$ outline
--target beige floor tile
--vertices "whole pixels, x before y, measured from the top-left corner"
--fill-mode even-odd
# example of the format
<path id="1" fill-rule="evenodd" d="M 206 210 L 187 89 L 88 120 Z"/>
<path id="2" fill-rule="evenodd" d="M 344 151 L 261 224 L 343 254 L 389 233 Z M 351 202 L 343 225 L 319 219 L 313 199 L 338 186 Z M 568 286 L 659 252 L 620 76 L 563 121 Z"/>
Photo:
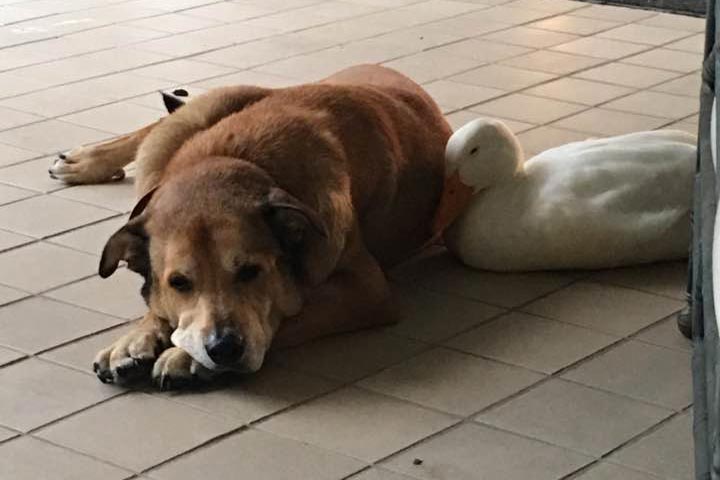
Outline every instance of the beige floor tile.
<path id="1" fill-rule="evenodd" d="M 56 120 L 50 120 L 0 132 L 0 142 L 41 153 L 52 153 L 77 146 L 102 140 L 111 137 L 109 133 L 100 130 L 87 128 Z"/>
<path id="2" fill-rule="evenodd" d="M 598 34 L 598 37 L 608 38 L 618 40 L 643 44 L 656 45 L 660 45 L 688 36 L 686 32 L 670 29 L 639 24 L 630 24 L 602 32 Z"/>
<path id="3" fill-rule="evenodd" d="M 622 62 L 630 64 L 663 69 L 685 73 L 689 73 L 696 70 L 700 69 L 702 65 L 702 55 L 694 53 L 659 48 L 627 58 L 623 59 Z"/>
<path id="4" fill-rule="evenodd" d="M 482 115 L 470 110 L 460 110 L 462 111 L 457 111 L 446 116 L 446 120 L 450 123 L 451 127 L 455 130 L 472 120 L 482 117 Z M 530 129 L 535 127 L 535 125 L 514 120 L 498 119 L 504 122 L 508 128 L 516 134 Z"/>
<path id="5" fill-rule="evenodd" d="M 219 387 L 204 391 L 167 393 L 167 398 L 187 404 L 212 414 L 230 418 L 234 421 L 248 423 L 278 412 L 286 408 L 319 395 L 339 386 L 339 383 L 301 373 L 291 371 L 272 365 L 266 365 L 259 372 L 242 378 L 232 379 Z"/>
<path id="6" fill-rule="evenodd" d="M 71 232 L 48 238 L 48 242 L 68 247 L 98 256 L 100 255 L 106 243 L 110 236 L 123 226 L 127 222 L 128 216 L 121 216 L 112 218 L 89 226 L 70 231 Z"/>
<path id="7" fill-rule="evenodd" d="M 611 29 L 621 24 L 617 22 L 586 18 L 568 15 L 559 15 L 529 25 L 530 27 L 565 33 L 580 35 L 588 35 L 605 30 Z"/>
<path id="8" fill-rule="evenodd" d="M 23 75 L 19 75 L 11 71 L 12 72 L 0 73 L 0 98 L 3 98 L 18 95 L 45 88 L 54 83 L 48 79 L 28 77 Z"/>
<path id="9" fill-rule="evenodd" d="M 654 425 L 670 414 L 669 410 L 655 407 L 613 394 L 604 392 L 561 380 L 551 380 L 522 395 L 477 417 L 477 421 L 591 455 L 601 455 Z"/>
<path id="10" fill-rule="evenodd" d="M 0 305 L 8 304 L 9 303 L 14 302 L 28 296 L 29 293 L 13 288 L 8 287 L 6 286 L 0 285 Z"/>
<path id="11" fill-rule="evenodd" d="M 699 108 L 699 101 L 685 96 L 674 95 L 658 92 L 643 91 L 606 103 L 603 107 L 609 109 L 673 119 L 678 119 L 686 117 L 697 112 Z"/>
<path id="12" fill-rule="evenodd" d="M 385 464 L 388 468 L 409 474 L 415 478 L 429 480 L 439 478 L 447 478 L 469 480 L 478 478 L 478 472 L 482 472 L 483 478 L 510 480 L 552 480 L 563 477 L 591 461 L 591 458 L 574 452 L 504 432 L 473 424 L 464 424 L 418 445 L 388 460 Z M 414 458 L 422 459 L 422 464 L 414 465 Z"/>
<path id="13" fill-rule="evenodd" d="M 691 341 L 684 337 L 678 330 L 676 317 L 674 315 L 659 324 L 649 328 L 635 337 L 636 340 L 651 344 L 685 351 L 692 351 L 693 346 Z"/>
<path id="14" fill-rule="evenodd" d="M 640 480 L 657 480 L 657 477 L 649 475 L 622 467 L 607 463 L 601 463 L 591 467 L 575 478 L 578 480 Z"/>
<path id="15" fill-rule="evenodd" d="M 503 98 L 497 99 L 472 108 L 472 110 L 489 115 L 498 116 L 536 124 L 548 123 L 587 108 L 581 105 L 522 94 L 513 94 Z"/>
<path id="16" fill-rule="evenodd" d="M 453 424 L 455 420 L 448 416 L 406 403 L 353 387 L 349 387 L 273 417 L 261 425 L 262 429 L 282 436 L 314 445 L 367 461 L 375 461 L 388 455 Z"/>
<path id="17" fill-rule="evenodd" d="M 20 105 L 14 105 L 13 99 L 7 99 L 0 102 L 3 106 L 0 110 L 0 130 L 4 130 L 42 121 L 43 117 L 39 115 L 28 113 L 29 110 L 20 107 Z M 41 112 L 47 116 L 51 116 L 51 112 Z M 23 97 L 14 97 L 18 99 Z"/>
<path id="18" fill-rule="evenodd" d="M 364 467 L 364 463 L 357 460 L 309 445 L 286 439 L 259 430 L 248 430 L 233 435 L 185 457 L 178 459 L 149 472 L 152 478 L 160 480 L 192 480 L 203 477 L 220 478 L 257 478 L 265 480 L 291 480 L 301 478 L 320 480 L 335 480 L 343 478 Z M 227 462 L 233 458 L 243 459 L 238 462 Z"/>
<path id="19" fill-rule="evenodd" d="M 37 157 L 37 153 L 9 145 L 4 145 L 0 144 L 0 168 L 6 166 L 18 163 L 32 158 Z"/>
<path id="20" fill-rule="evenodd" d="M 205 18 L 200 18 L 182 14 L 172 13 L 149 17 L 131 21 L 125 24 L 127 25 L 169 33 L 181 33 L 193 30 L 198 30 L 214 26 L 223 22 L 219 22 Z"/>
<path id="21" fill-rule="evenodd" d="M 107 101 L 93 95 L 88 91 L 86 95 L 79 95 L 67 87 L 56 87 L 31 93 L 15 97 L 6 99 L 0 102 L 3 106 L 31 113 L 35 115 L 29 115 L 27 120 L 19 124 L 36 122 L 42 118 L 38 114 L 44 115 L 47 117 L 56 117 L 81 110 L 101 105 Z"/>
<path id="22" fill-rule="evenodd" d="M 419 83 L 425 83 L 434 80 L 447 77 L 465 71 L 470 70 L 483 63 L 471 58 L 452 56 L 437 50 L 430 50 L 385 63 L 384 66 L 400 71 L 414 80 Z"/>
<path id="23" fill-rule="evenodd" d="M 593 5 L 587 8 L 577 10 L 570 13 L 572 15 L 602 20 L 613 21 L 624 23 L 629 23 L 648 18 L 656 15 L 655 11 L 605 5 Z"/>
<path id="24" fill-rule="evenodd" d="M 555 273 L 508 274 L 478 271 L 462 266 L 447 253 L 441 251 L 404 266 L 402 271 L 395 272 L 395 278 L 402 283 L 416 283 L 432 291 L 473 299 L 496 306 L 510 308 L 518 306 L 555 290 L 571 282 L 574 278 L 571 274 Z"/>
<path id="25" fill-rule="evenodd" d="M 602 59 L 576 55 L 561 52 L 545 50 L 541 50 L 525 55 L 509 59 L 502 62 L 505 65 L 551 73 L 566 75 L 588 68 L 603 62 Z"/>
<path id="26" fill-rule="evenodd" d="M 451 77 L 450 76 L 449 80 L 456 82 L 502 89 L 508 91 L 512 91 L 526 88 L 533 85 L 551 80 L 557 76 L 555 75 L 536 71 L 526 70 L 499 65 L 486 65 Z"/>
<path id="27" fill-rule="evenodd" d="M 479 411 L 531 385 L 545 377 L 536 373 L 442 348 L 437 348 L 361 381 L 360 385 L 371 390 L 456 415 L 467 416 Z"/>
<path id="28" fill-rule="evenodd" d="M 0 308 L 0 343 L 29 353 L 34 353 L 74 339 L 124 322 L 124 320 L 96 313 L 39 297 L 35 297 Z"/>
<path id="29" fill-rule="evenodd" d="M 441 295 L 406 285 L 394 285 L 393 289 L 395 297 L 401 316 L 401 321 L 397 326 L 391 327 L 389 331 L 421 341 L 436 343 L 487 320 L 503 312 L 503 310 L 483 303 L 446 295 Z"/>
<path id="30" fill-rule="evenodd" d="M 136 471 L 148 468 L 239 426 L 236 422 L 212 416 L 189 406 L 140 393 L 131 393 L 101 404 L 41 430 L 36 435 L 50 441 Z M 91 382 L 99 384 L 96 378 L 76 373 Z M 118 388 L 106 387 L 119 392 Z"/>
<path id="31" fill-rule="evenodd" d="M 572 78 L 563 78 L 540 86 L 532 88 L 523 93 L 588 105 L 596 105 L 607 101 L 633 92 L 635 90 L 625 87 L 617 86 L 585 80 Z"/>
<path id="32" fill-rule="evenodd" d="M 624 288 L 597 284 L 580 282 L 525 306 L 522 310 L 546 317 L 616 335 L 627 335 L 653 323 L 679 310 L 683 306 L 683 302 Z"/>
<path id="33" fill-rule="evenodd" d="M 209 64 L 205 61 L 196 61 L 201 59 L 195 56 L 193 60 L 181 59 L 171 61 L 140 68 L 132 71 L 133 74 L 145 77 L 167 80 L 179 83 L 185 83 L 192 82 L 204 79 L 233 73 L 233 69 L 213 64 Z"/>
<path id="34" fill-rule="evenodd" d="M 532 21 L 551 16 L 552 13 L 539 10 L 535 10 L 522 7 L 514 8 L 504 5 L 500 5 L 474 13 L 474 15 L 485 20 L 516 25 L 527 23 Z"/>
<path id="35" fill-rule="evenodd" d="M 138 318 L 144 314 L 147 308 L 140 294 L 140 289 L 143 282 L 141 276 L 124 268 L 118 270 L 110 279 L 102 279 L 96 276 L 66 286 L 47 293 L 46 296 L 110 315 L 128 319 Z"/>
<path id="36" fill-rule="evenodd" d="M 668 120 L 662 118 L 625 112 L 595 108 L 563 119 L 554 123 L 553 127 L 570 128 L 603 136 L 609 136 L 625 134 L 637 131 L 650 130 L 657 128 L 668 122 Z"/>
<path id="37" fill-rule="evenodd" d="M 489 41 L 469 39 L 464 41 L 445 46 L 434 50 L 436 53 L 473 59 L 480 63 L 487 63 L 494 62 L 522 55 L 531 52 L 531 49 L 514 45 L 510 45 Z"/>
<path id="38" fill-rule="evenodd" d="M 59 190 L 67 187 L 67 185 L 57 180 L 51 179 L 48 174 L 48 169 L 56 158 L 41 158 L 39 159 L 16 164 L 0 169 L 0 181 L 23 188 L 44 192 L 49 192 Z"/>
<path id="39" fill-rule="evenodd" d="M 386 367 L 400 362 L 419 353 L 425 346 L 419 342 L 392 335 L 381 329 L 369 330 L 329 337 L 294 348 L 281 351 L 274 355 L 272 360 L 293 370 L 298 370 L 342 381 L 353 381 L 378 371 Z"/>
<path id="40" fill-rule="evenodd" d="M 426 84 L 425 89 L 434 99 L 438 104 L 455 109 L 465 108 L 505 94 L 506 92 L 498 89 L 443 80 L 439 80 L 434 82 Z"/>
<path id="41" fill-rule="evenodd" d="M 698 34 L 663 46 L 665 48 L 674 50 L 678 50 L 685 51 L 695 53 L 703 53 L 704 48 L 705 36 L 704 34 Z"/>
<path id="42" fill-rule="evenodd" d="M 526 156 L 526 160 L 546 150 L 573 142 L 585 140 L 592 135 L 568 130 L 551 127 L 541 127 L 523 132 L 518 136 Z"/>
<path id="43" fill-rule="evenodd" d="M 653 87 L 652 90 L 678 95 L 684 95 L 692 97 L 695 99 L 699 97 L 701 82 L 701 75 L 698 73 L 694 73 Z"/>
<path id="44" fill-rule="evenodd" d="M 0 252 L 34 241 L 32 237 L 22 235 L 11 232 L 0 230 Z"/>
<path id="45" fill-rule="evenodd" d="M 258 4 L 246 4 L 224 3 L 213 3 L 186 10 L 183 10 L 183 14 L 196 17 L 212 19 L 222 23 L 235 22 L 261 16 L 267 15 L 276 12 L 271 8 L 265 8 Z"/>
<path id="46" fill-rule="evenodd" d="M 0 283 L 31 292 L 36 293 L 94 274 L 97 268 L 97 257 L 61 247 L 39 242 L 8 251 L 0 254 Z"/>
<path id="47" fill-rule="evenodd" d="M 84 338 L 63 346 L 46 352 L 41 355 L 41 358 L 85 372 L 94 377 L 96 376 L 92 371 L 92 364 L 96 355 L 100 350 L 108 347 L 131 329 L 134 323 L 127 323 L 115 328 Z"/>
<path id="48" fill-rule="evenodd" d="M 484 324 L 447 342 L 447 345 L 467 352 L 549 374 L 557 371 L 584 358 L 618 340 L 616 337 L 555 321 L 519 313 L 512 313 Z"/>
<path id="49" fill-rule="evenodd" d="M 462 38 L 476 37 L 480 35 L 503 30 L 512 27 L 510 23 L 493 21 L 480 17 L 478 12 L 478 15 L 466 15 L 447 19 L 427 24 L 427 28 L 432 28 L 436 31 L 445 32 L 451 32 L 458 35 Z"/>
<path id="50" fill-rule="evenodd" d="M 412 478 L 407 476 L 396 473 L 383 469 L 375 467 L 364 471 L 360 473 L 349 478 L 349 480 L 413 480 Z"/>
<path id="51" fill-rule="evenodd" d="M 691 356 L 689 352 L 681 352 L 638 342 L 630 341 L 615 347 L 588 361 L 564 374 L 563 378 L 628 397 L 672 409 L 679 410 L 692 404 Z"/>
<path id="52" fill-rule="evenodd" d="M 15 361 L 26 356 L 22 353 L 17 351 L 2 347 L 0 347 L 0 366 L 4 365 L 11 362 Z M 7 438 L 0 434 L 0 441 L 1 441 Z M 0 429 L 0 431 L 1 432 L 4 430 Z"/>
<path id="53" fill-rule="evenodd" d="M 587 6 L 574 0 L 555 0 L 551 2 L 548 2 L 544 0 L 516 0 L 506 4 L 506 6 L 514 8 L 526 8 L 534 10 L 538 10 L 554 14 L 559 14 L 583 8 Z"/>
<path id="54" fill-rule="evenodd" d="M 648 472 L 663 478 L 693 478 L 693 463 L 692 416 L 691 412 L 687 412 L 674 418 L 655 431 L 624 448 L 610 457 L 609 461 L 639 470 Z"/>
<path id="55" fill-rule="evenodd" d="M 339 48 L 335 48 L 331 50 L 325 50 L 318 52 L 293 57 L 263 65 L 256 68 L 260 72 L 297 79 L 303 82 L 310 82 L 317 81 L 328 76 L 337 71 L 350 66 L 355 63 L 352 59 L 348 59 L 344 54 L 343 50 Z M 370 56 L 373 52 L 365 52 Z"/>
<path id="56" fill-rule="evenodd" d="M 606 59 L 616 59 L 637 53 L 648 49 L 648 46 L 639 45 L 634 43 L 624 42 L 593 36 L 595 37 L 588 37 L 552 47 L 552 50 L 573 54 Z"/>
<path id="57" fill-rule="evenodd" d="M 287 35 L 247 43 L 218 50 L 195 57 L 200 61 L 221 65 L 226 65 L 237 68 L 247 68 L 306 53 L 324 48 L 327 42 L 311 39 L 313 38 Z"/>
<path id="58" fill-rule="evenodd" d="M 91 91 L 95 95 L 108 100 L 104 103 L 120 100 L 147 93 L 152 93 L 156 94 L 158 104 L 162 104 L 158 90 L 166 89 L 177 84 L 177 82 L 137 75 L 133 73 L 128 73 L 122 72 L 82 81 L 67 86 L 68 90 L 72 90 L 79 93 Z M 97 125 L 96 128 L 101 128 L 101 125 Z"/>
<path id="59" fill-rule="evenodd" d="M 37 192 L 7 185 L 0 184 L 0 206 L 37 195 Z"/>
<path id="60" fill-rule="evenodd" d="M 127 102 L 112 104 L 90 109 L 80 112 L 62 117 L 63 121 L 83 126 L 101 128 L 105 131 L 111 132 L 119 135 L 128 133 L 141 128 L 159 119 L 163 115 L 160 111 L 131 104 Z"/>
<path id="61" fill-rule="evenodd" d="M 294 79 L 252 70 L 246 70 L 234 74 L 194 83 L 191 87 L 199 87 L 208 89 L 213 88 L 230 85 L 257 85 L 270 88 L 281 88 L 299 83 Z"/>
<path id="62" fill-rule="evenodd" d="M 674 78 L 677 78 L 679 74 L 675 72 L 615 62 L 573 74 L 577 77 L 589 80 L 601 81 L 607 83 L 622 85 L 630 87 L 644 88 L 661 83 Z"/>
<path id="63" fill-rule="evenodd" d="M 137 49 L 163 55 L 175 57 L 187 56 L 204 52 L 213 49 L 230 46 L 234 44 L 270 36 L 279 31 L 275 29 L 257 25 L 253 25 L 249 22 L 244 22 L 242 28 L 238 25 L 222 25 L 195 31 L 187 32 L 160 39 L 152 40 L 135 45 Z"/>
<path id="64" fill-rule="evenodd" d="M 124 470 L 32 437 L 23 437 L 0 445 L 0 477 L 15 480 L 36 480 L 42 478 L 52 478 L 58 480 L 70 480 L 74 479 L 93 480 L 121 480 L 127 478 L 132 473 Z"/>
<path id="65" fill-rule="evenodd" d="M 686 295 L 686 286 L 688 270 L 686 262 L 666 262 L 649 265 L 616 269 L 598 272 L 589 278 L 594 281 L 622 286 L 677 299 L 684 300 Z"/>
<path id="66" fill-rule="evenodd" d="M 51 197 L 59 197 L 96 206 L 117 212 L 125 213 L 131 211 L 136 201 L 134 185 L 134 178 L 131 175 L 122 181 L 97 185 L 82 185 L 61 190 L 51 195 Z"/>
<path id="67" fill-rule="evenodd" d="M 22 431 L 27 431 L 100 402 L 117 394 L 120 390 L 103 384 L 93 377 L 39 360 L 30 358 L 0 369 L 0 423 Z"/>
<path id="68" fill-rule="evenodd" d="M 660 13 L 649 18 L 644 19 L 639 22 L 641 24 L 685 31 L 700 32 L 704 31 L 706 24 L 705 18 L 701 18 L 682 15 Z"/>
<path id="69" fill-rule="evenodd" d="M 51 196 L 44 195 L 27 199 L 0 207 L 0 228 L 26 235 L 40 238 L 59 233 L 89 223 L 109 217 L 114 212 L 85 204 Z"/>
<path id="70" fill-rule="evenodd" d="M 548 30 L 532 28 L 521 26 L 487 35 L 481 38 L 488 40 L 534 48 L 545 48 L 560 44 L 569 42 L 578 38 L 577 36 L 559 32 L 555 32 Z"/>
<path id="71" fill-rule="evenodd" d="M 15 437 L 18 435 L 15 431 L 5 428 L 0 427 L 0 442 L 3 442 L 10 439 Z M 35 477 L 30 477 L 33 478 Z"/>
<path id="72" fill-rule="evenodd" d="M 663 127 L 662 129 L 666 129 L 679 130 L 687 132 L 694 135 L 698 135 L 698 122 L 694 121 L 680 121 Z"/>

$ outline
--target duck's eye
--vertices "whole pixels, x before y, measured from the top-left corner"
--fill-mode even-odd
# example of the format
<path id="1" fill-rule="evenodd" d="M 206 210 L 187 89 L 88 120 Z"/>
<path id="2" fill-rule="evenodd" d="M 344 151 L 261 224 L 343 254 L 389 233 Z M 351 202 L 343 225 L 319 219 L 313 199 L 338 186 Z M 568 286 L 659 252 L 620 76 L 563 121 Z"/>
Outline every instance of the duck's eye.
<path id="1" fill-rule="evenodd" d="M 475 155 L 478 151 L 478 147 L 473 147 L 469 152 L 470 155 Z"/>
<path id="2" fill-rule="evenodd" d="M 170 287 L 179 292 L 183 292 L 183 293 L 191 291 L 193 287 L 192 281 L 184 275 L 175 273 L 171 275 L 168 280 L 168 283 Z"/>
<path id="3" fill-rule="evenodd" d="M 258 277 L 261 271 L 260 266 L 253 264 L 247 264 L 240 267 L 237 271 L 235 275 L 235 280 L 238 282 L 248 282 L 253 280 Z"/>

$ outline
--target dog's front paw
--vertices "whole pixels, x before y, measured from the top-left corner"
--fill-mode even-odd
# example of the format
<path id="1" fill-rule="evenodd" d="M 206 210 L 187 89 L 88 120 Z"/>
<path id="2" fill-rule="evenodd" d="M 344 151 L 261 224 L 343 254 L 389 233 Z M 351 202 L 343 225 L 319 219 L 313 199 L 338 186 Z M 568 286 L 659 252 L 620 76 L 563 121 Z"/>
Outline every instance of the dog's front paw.
<path id="1" fill-rule="evenodd" d="M 213 372 L 209 370 L 196 361 L 186 352 L 180 348 L 176 347 L 172 347 L 164 351 L 154 364 L 152 371 L 153 380 L 163 391 L 168 390 L 185 388 L 213 378 Z"/>
<path id="2" fill-rule="evenodd" d="M 98 353 L 93 364 L 94 372 L 103 383 L 128 383 L 149 377 L 155 362 L 160 354 L 169 344 L 169 339 L 161 333 L 148 329 L 136 329 L 117 340 L 114 344 Z"/>
<path id="3" fill-rule="evenodd" d="M 51 178 L 59 180 L 69 184 L 79 184 L 102 183 L 111 181 L 122 180 L 125 176 L 125 171 L 121 168 L 119 169 L 113 165 L 112 159 L 103 158 L 103 155 L 99 149 L 95 147 L 79 147 L 74 149 L 67 154 L 60 154 L 48 171 Z"/>

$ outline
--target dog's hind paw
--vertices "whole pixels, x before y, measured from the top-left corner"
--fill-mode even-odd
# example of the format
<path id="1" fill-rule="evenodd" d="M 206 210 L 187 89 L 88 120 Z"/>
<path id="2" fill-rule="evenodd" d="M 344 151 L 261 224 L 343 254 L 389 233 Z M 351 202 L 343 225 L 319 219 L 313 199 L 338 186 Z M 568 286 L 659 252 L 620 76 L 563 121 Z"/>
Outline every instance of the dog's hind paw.
<path id="1" fill-rule="evenodd" d="M 64 182 L 70 184 L 78 184 L 101 183 L 112 181 L 121 180 L 125 177 L 125 173 L 122 168 L 118 169 L 112 166 L 112 162 L 109 162 L 94 153 L 94 147 L 79 147 L 66 154 L 59 154 L 48 170 L 50 177 Z"/>
<path id="2" fill-rule="evenodd" d="M 213 377 L 213 372 L 209 370 L 196 361 L 185 351 L 177 347 L 173 347 L 164 351 L 154 364 L 152 371 L 153 380 L 163 391 L 180 389 L 196 385 Z"/>

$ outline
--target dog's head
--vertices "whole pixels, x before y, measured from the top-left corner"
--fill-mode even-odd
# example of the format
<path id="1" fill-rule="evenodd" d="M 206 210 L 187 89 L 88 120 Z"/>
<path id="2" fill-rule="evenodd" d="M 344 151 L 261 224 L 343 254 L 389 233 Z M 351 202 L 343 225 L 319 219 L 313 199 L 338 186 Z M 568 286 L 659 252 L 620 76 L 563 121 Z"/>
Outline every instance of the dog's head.
<path id="1" fill-rule="evenodd" d="M 100 261 L 100 275 L 105 278 L 113 273 L 121 260 L 126 260 L 129 268 L 146 278 L 142 293 L 153 312 L 169 321 L 177 329 L 172 341 L 181 344 L 194 358 L 210 368 L 223 368 L 241 371 L 255 371 L 260 367 L 282 318 L 297 314 L 301 307 L 301 289 L 307 249 L 320 242 L 326 233 L 324 223 L 316 212 L 276 185 L 266 173 L 251 164 L 236 159 L 214 158 L 164 179 L 162 185 L 141 199 L 127 223 L 108 240 Z"/>

